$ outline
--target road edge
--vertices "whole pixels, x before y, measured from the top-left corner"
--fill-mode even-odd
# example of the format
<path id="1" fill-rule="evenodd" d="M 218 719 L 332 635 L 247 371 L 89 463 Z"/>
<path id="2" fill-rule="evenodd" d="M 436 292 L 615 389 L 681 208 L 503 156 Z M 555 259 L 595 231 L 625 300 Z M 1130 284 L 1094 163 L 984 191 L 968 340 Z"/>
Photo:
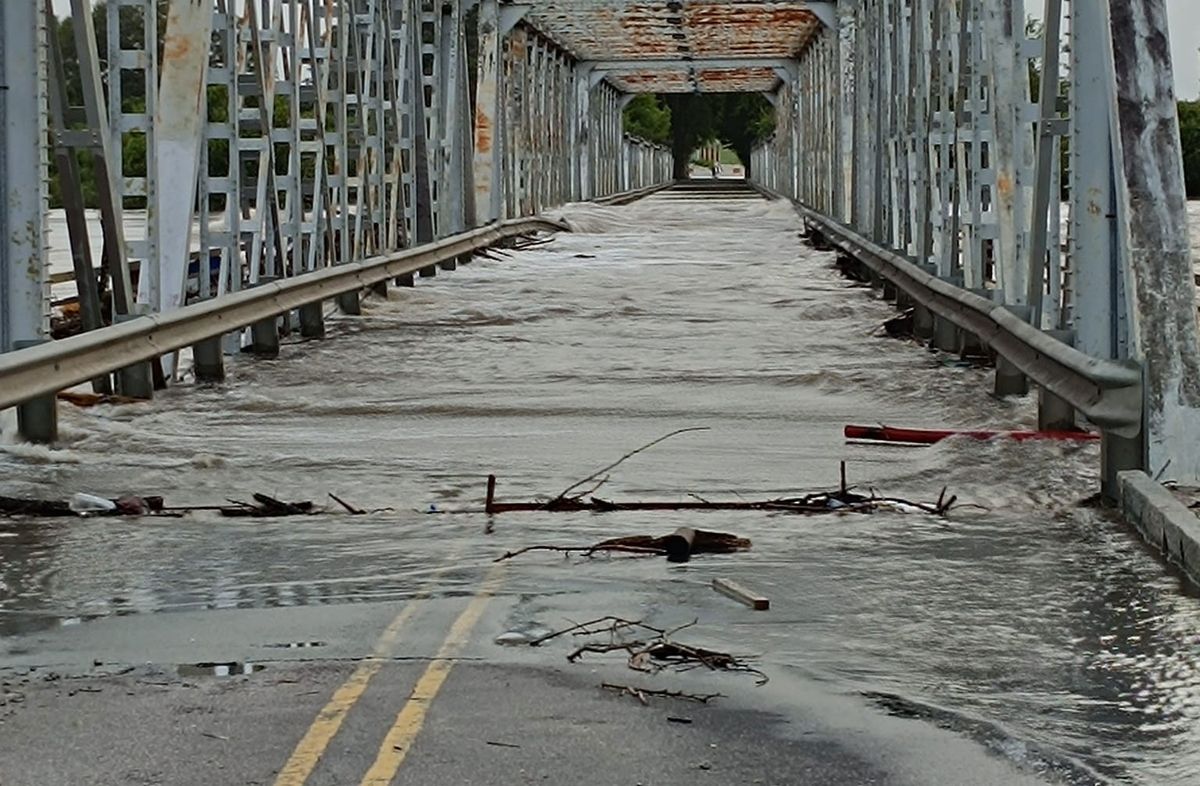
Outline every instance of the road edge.
<path id="1" fill-rule="evenodd" d="M 1193 583 L 1200 585 L 1200 517 L 1187 507 L 1168 489 L 1153 480 L 1144 471 L 1132 470 L 1118 473 L 1118 490 L 1120 509 L 1124 517 L 1141 535 L 1146 542 L 1160 550 L 1167 561 L 1178 566 Z"/>

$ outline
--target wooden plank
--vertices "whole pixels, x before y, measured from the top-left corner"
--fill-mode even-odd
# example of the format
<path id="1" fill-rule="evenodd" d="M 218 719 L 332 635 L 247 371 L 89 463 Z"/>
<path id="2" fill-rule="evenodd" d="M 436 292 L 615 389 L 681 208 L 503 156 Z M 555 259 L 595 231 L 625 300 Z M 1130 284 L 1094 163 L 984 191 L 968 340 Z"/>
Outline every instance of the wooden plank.
<path id="1" fill-rule="evenodd" d="M 751 591 L 740 584 L 728 579 L 717 578 L 713 580 L 712 585 L 715 590 L 758 611 L 769 610 L 770 600 Z"/>

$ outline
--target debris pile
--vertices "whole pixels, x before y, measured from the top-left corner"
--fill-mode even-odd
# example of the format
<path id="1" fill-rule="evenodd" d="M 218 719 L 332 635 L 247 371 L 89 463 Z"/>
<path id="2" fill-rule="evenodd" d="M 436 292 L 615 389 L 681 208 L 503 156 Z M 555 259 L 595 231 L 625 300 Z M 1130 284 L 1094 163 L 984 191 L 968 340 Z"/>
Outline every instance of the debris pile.
<path id="1" fill-rule="evenodd" d="M 54 517 L 83 517 L 98 516 L 131 517 L 144 516 L 177 518 L 190 513 L 205 511 L 216 512 L 225 517 L 248 518 L 266 518 L 314 515 L 328 513 L 330 509 L 316 506 L 312 501 L 287 502 L 263 493 L 253 493 L 253 503 L 227 499 L 226 504 L 167 507 L 162 496 L 126 495 L 113 499 L 97 495 L 79 492 L 67 500 L 52 500 L 0 496 L 0 516 L 49 518 Z M 331 493 L 330 498 L 351 515 L 362 515 L 369 512 L 349 504 Z"/>
<path id="2" fill-rule="evenodd" d="M 626 653 L 628 667 L 633 670 L 652 674 L 668 669 L 683 671 L 704 668 L 714 671 L 732 671 L 753 674 L 760 686 L 769 680 L 764 673 L 750 665 L 749 660 L 729 653 L 677 641 L 674 637 L 679 632 L 695 625 L 696 621 L 668 630 L 652 626 L 644 622 L 613 616 L 607 616 L 591 621 L 577 624 L 530 641 L 529 646 L 540 646 L 549 641 L 567 635 L 584 639 L 566 656 L 569 662 L 576 663 L 586 654 Z M 711 694 L 705 701 L 716 696 Z"/>

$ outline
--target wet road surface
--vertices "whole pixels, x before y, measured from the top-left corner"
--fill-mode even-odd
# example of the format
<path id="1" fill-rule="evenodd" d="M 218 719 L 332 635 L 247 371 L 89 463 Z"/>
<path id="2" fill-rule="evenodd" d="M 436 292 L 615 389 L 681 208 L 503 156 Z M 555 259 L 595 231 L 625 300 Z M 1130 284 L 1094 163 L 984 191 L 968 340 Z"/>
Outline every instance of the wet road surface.
<path id="1" fill-rule="evenodd" d="M 844 445 L 844 423 L 1013 428 L 1032 424 L 1033 402 L 990 399 L 988 372 L 873 333 L 893 311 L 831 269 L 832 257 L 803 247 L 791 209 L 755 199 L 702 200 L 669 192 L 625 208 L 572 207 L 564 211 L 578 232 L 366 302 L 363 317 L 332 320 L 326 341 L 287 344 L 279 361 L 237 360 L 222 387 L 177 386 L 147 406 L 63 410 L 63 444 L 53 449 L 3 444 L 3 492 L 12 495 L 163 493 L 172 504 L 208 504 L 257 492 L 322 502 L 329 491 L 375 513 L 253 521 L 198 514 L 185 519 L 0 522 L 0 783 L 378 783 L 397 759 L 395 783 L 812 783 L 1195 782 L 1200 769 L 1200 602 L 1108 512 L 1076 504 L 1097 488 L 1094 447 L 947 442 L 927 449 Z M 848 460 L 851 483 L 929 501 L 946 485 L 966 504 L 947 519 L 898 513 L 811 518 L 753 513 L 506 514 L 489 519 L 480 512 L 486 474 L 497 473 L 502 500 L 551 495 L 653 437 L 684 427 L 708 427 L 664 443 L 615 470 L 603 494 L 620 499 L 764 498 L 836 485 L 839 460 Z M 495 643 L 610 614 L 672 627 L 694 621 L 694 642 L 750 656 L 771 679 L 696 671 L 649 676 L 626 669 L 619 652 L 567 663 L 568 642 L 533 648 Z M 753 549 L 672 566 L 658 560 L 528 555 L 495 568 L 493 558 L 528 544 L 585 545 L 614 535 L 662 534 L 687 524 L 751 537 Z M 603 681 L 726 695 L 707 705 L 629 697 L 599 687 Z M 756 614 L 711 591 L 713 577 L 732 577 L 772 598 L 772 611 Z M 263 664 L 245 675 L 211 677 L 195 663 Z M 297 754 L 313 767 L 298 781 Z"/>

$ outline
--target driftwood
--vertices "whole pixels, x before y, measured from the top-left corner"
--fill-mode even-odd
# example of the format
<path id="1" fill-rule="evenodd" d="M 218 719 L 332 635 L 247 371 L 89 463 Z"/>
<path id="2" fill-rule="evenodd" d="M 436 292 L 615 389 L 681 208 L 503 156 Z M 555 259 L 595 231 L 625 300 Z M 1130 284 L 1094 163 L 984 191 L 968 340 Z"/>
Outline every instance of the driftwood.
<path id="1" fill-rule="evenodd" d="M 838 490 L 813 492 L 799 496 L 756 500 L 713 500 L 692 494 L 692 501 L 613 501 L 592 496 L 588 499 L 560 495 L 548 501 L 522 502 L 496 502 L 495 497 L 496 479 L 492 474 L 488 479 L 485 513 L 492 514 L 511 512 L 597 512 L 646 511 L 705 511 L 754 510 L 809 515 L 857 513 L 867 514 L 885 510 L 926 513 L 945 516 L 957 501 L 957 497 L 946 498 L 944 489 L 937 503 L 918 502 L 896 497 L 878 496 L 873 489 L 864 496 L 843 484 Z M 572 548 L 575 552 L 584 549 Z"/>
<path id="2" fill-rule="evenodd" d="M 682 643 L 672 638 L 676 633 L 694 625 L 696 621 L 671 629 L 656 628 L 641 621 L 629 620 L 613 616 L 607 616 L 567 628 L 530 641 L 529 646 L 539 646 L 550 640 L 567 635 L 578 637 L 595 637 L 607 633 L 607 640 L 593 640 L 578 646 L 567 655 L 567 661 L 576 663 L 586 654 L 605 654 L 618 651 L 626 652 L 628 668 L 641 672 L 654 673 L 669 668 L 680 671 L 702 668 L 712 670 L 745 672 L 755 675 L 760 686 L 769 680 L 764 673 L 750 665 L 746 659 L 721 651 Z"/>
<path id="3" fill-rule="evenodd" d="M 937 504 L 914 502 L 899 498 L 877 496 L 873 490 L 867 495 L 857 494 L 846 484 L 846 463 L 841 461 L 841 483 L 838 490 L 813 492 L 799 496 L 754 501 L 740 500 L 711 500 L 690 492 L 691 501 L 615 501 L 595 497 L 595 492 L 609 481 L 611 471 L 629 459 L 677 435 L 709 430 L 705 427 L 693 427 L 672 431 L 623 455 L 615 461 L 573 483 L 554 497 L 543 501 L 519 502 L 496 502 L 496 478 L 494 474 L 488 476 L 484 512 L 490 515 L 507 512 L 595 512 L 685 510 L 707 511 L 728 510 L 758 510 L 809 515 L 835 513 L 872 513 L 882 509 L 921 511 L 937 515 L 945 515 L 956 501 L 956 496 L 945 501 L 945 488 Z M 680 539 L 687 541 L 687 533 L 681 529 L 669 546 L 670 554 L 681 555 L 690 551 Z M 556 549 L 567 551 L 595 551 L 593 547 Z M 684 561 L 685 557 L 673 561 Z"/>
<path id="4" fill-rule="evenodd" d="M 0 515 L 34 517 L 75 517 L 82 514 L 72 509 L 68 501 L 18 498 L 0 496 Z M 164 514 L 163 497 L 155 496 L 140 497 L 135 495 L 127 495 L 110 501 L 115 505 L 111 510 L 85 511 L 88 516 L 134 516 Z"/>
<path id="5" fill-rule="evenodd" d="M 104 394 L 69 391 L 62 391 L 56 394 L 56 399 L 83 408 L 100 405 L 124 405 L 145 403 L 146 400 L 113 394 Z"/>
<path id="6" fill-rule="evenodd" d="M 286 502 L 265 494 L 254 493 L 252 503 L 229 499 L 224 505 L 165 506 L 162 496 L 149 496 L 127 495 L 111 500 L 115 507 L 110 510 L 87 511 L 87 516 L 151 516 L 176 517 L 193 512 L 212 511 L 227 517 L 278 517 L 311 515 L 327 512 L 310 501 Z M 68 501 L 17 498 L 0 496 L 0 515 L 36 517 L 73 517 L 81 515 L 72 509 Z M 367 512 L 330 493 L 331 498 L 351 514 L 362 515 Z"/>
<path id="7" fill-rule="evenodd" d="M 76 512 L 72 510 L 67 502 L 63 501 L 15 498 L 0 496 L 0 514 L 15 516 L 46 517 L 78 516 Z"/>
<path id="8" fill-rule="evenodd" d="M 914 337 L 915 313 L 914 309 L 908 309 L 885 321 L 876 332 L 876 336 L 885 336 L 900 339 L 910 339 Z"/>
<path id="9" fill-rule="evenodd" d="M 750 607 L 755 610 L 762 611 L 769 610 L 770 606 L 769 599 L 754 592 L 732 580 L 721 578 L 715 578 L 712 583 L 713 588 L 718 592 Z"/>
<path id="10" fill-rule="evenodd" d="M 292 502 L 285 502 L 261 493 L 256 493 L 252 495 L 256 504 L 252 504 L 231 500 L 232 506 L 219 508 L 222 515 L 228 517 L 275 517 L 309 515 L 319 512 L 310 501 Z"/>
<path id="11" fill-rule="evenodd" d="M 642 556 L 666 556 L 669 561 L 685 562 L 694 554 L 730 553 L 750 549 L 751 540 L 727 533 L 681 528 L 666 536 L 635 535 L 609 539 L 589 546 L 575 547 L 548 545 L 535 545 L 509 552 L 493 561 L 500 562 L 533 551 L 553 551 L 567 554 L 576 553 L 589 557 L 599 552 L 632 554 Z"/>

